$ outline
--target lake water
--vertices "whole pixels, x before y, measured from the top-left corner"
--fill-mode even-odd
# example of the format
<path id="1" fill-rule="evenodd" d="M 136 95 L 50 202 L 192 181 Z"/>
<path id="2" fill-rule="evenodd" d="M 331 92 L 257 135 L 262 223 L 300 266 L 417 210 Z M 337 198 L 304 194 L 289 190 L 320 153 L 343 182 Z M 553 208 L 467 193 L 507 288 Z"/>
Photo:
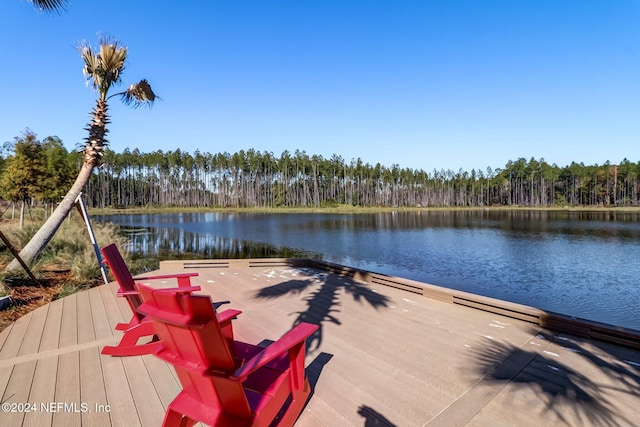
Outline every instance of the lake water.
<path id="1" fill-rule="evenodd" d="M 128 228 L 132 251 L 160 258 L 311 257 L 528 305 L 555 312 L 640 330 L 640 213 L 620 212 L 473 211 L 429 211 L 364 214 L 318 214 L 202 213 L 96 216 L 96 221 L 109 221 Z"/>

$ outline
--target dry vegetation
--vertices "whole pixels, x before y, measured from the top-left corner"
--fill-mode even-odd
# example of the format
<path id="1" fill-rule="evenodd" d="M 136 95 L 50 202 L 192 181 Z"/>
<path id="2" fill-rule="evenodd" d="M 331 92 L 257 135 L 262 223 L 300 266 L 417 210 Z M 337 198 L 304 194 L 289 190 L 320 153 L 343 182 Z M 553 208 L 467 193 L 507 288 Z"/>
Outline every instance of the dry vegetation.
<path id="1" fill-rule="evenodd" d="M 6 274 L 3 268 L 13 259 L 13 255 L 5 245 L 0 242 L 0 296 L 11 296 L 11 306 L 0 311 L 0 331 L 25 314 L 56 299 L 103 283 L 98 263 L 85 225 L 75 214 L 71 220 L 65 222 L 51 242 L 30 268 L 41 286 L 33 282 L 25 272 Z M 38 228 L 40 222 L 33 221 L 20 230 L 17 221 L 2 219 L 0 223 L 0 230 L 17 250 L 25 245 Z M 92 224 L 97 240 L 102 246 L 115 241 L 122 247 L 124 239 L 113 225 Z"/>
<path id="2" fill-rule="evenodd" d="M 14 279 L 9 287 L 8 293 L 11 297 L 12 303 L 10 307 L 0 311 L 0 332 L 16 320 L 31 311 L 52 301 L 62 294 L 65 287 L 72 280 L 70 271 L 53 271 L 51 272 L 43 272 L 42 276 L 38 278 L 43 287 L 36 286 L 30 279 Z M 8 278 L 6 282 L 12 282 Z"/>

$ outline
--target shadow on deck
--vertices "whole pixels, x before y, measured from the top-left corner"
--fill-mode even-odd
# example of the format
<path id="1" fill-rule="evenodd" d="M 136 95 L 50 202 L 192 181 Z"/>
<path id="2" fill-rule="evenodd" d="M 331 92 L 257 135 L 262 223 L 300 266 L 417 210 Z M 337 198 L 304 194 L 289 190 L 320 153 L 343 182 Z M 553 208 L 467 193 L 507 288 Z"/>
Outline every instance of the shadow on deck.
<path id="1" fill-rule="evenodd" d="M 321 328 L 308 343 L 307 373 L 314 391 L 296 425 L 303 426 L 454 426 L 467 424 L 492 426 L 587 425 L 633 425 L 640 417 L 640 352 L 634 349 L 548 330 L 530 321 L 426 298 L 415 292 L 416 282 L 408 282 L 408 290 L 400 280 L 384 278 L 400 287 L 365 279 L 352 269 L 310 267 L 293 261 L 253 260 L 238 262 L 219 260 L 198 262 L 162 263 L 163 272 L 187 269 L 201 273 L 196 283 L 216 301 L 232 301 L 226 306 L 244 311 L 234 324 L 237 338 L 250 343 L 273 340 L 301 321 L 318 324 Z M 68 296 L 26 315 L 0 334 L 0 394 L 3 404 L 2 425 L 112 425 L 117 426 L 160 425 L 166 407 L 180 389 L 172 368 L 152 356 L 116 358 L 100 355 L 101 346 L 116 343 L 120 335 L 112 327 L 131 315 L 125 301 L 116 297 L 114 283 Z"/>

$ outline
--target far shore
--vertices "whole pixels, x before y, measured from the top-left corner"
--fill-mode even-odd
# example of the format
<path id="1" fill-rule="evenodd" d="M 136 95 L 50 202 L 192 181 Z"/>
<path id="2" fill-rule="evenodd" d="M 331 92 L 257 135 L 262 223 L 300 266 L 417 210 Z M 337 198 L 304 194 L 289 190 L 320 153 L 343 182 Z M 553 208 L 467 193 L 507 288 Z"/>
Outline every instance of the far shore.
<path id="1" fill-rule="evenodd" d="M 277 214 L 300 213 L 345 213 L 350 214 L 388 212 L 416 212 L 469 211 L 542 211 L 565 212 L 640 212 L 640 206 L 632 207 L 598 206 L 570 206 L 548 207 L 508 206 L 473 207 L 365 207 L 345 205 L 330 207 L 276 207 L 272 208 L 254 207 L 239 208 L 235 207 L 178 207 L 174 206 L 168 207 L 134 207 L 112 208 L 93 208 L 88 211 L 93 215 L 143 214 L 168 213 L 200 213 L 207 212 L 230 213 L 264 213 Z"/>

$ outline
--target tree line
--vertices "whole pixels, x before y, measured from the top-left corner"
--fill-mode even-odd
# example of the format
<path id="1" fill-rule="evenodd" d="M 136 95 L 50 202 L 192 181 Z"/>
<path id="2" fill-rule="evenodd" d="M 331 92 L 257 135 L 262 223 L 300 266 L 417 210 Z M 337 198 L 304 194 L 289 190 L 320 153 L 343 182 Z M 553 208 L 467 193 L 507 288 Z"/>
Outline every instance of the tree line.
<path id="1" fill-rule="evenodd" d="M 144 153 L 137 149 L 127 150 L 120 153 L 106 150 L 104 166 L 94 175 L 87 188 L 90 207 L 160 206 L 203 207 L 328 207 L 342 204 L 373 207 L 450 207 L 515 206 L 539 207 L 562 206 L 638 206 L 640 164 L 624 159 L 618 164 L 587 165 L 575 163 L 562 167 L 532 158 L 509 161 L 503 168 L 465 171 L 439 170 L 427 171 L 400 167 L 397 163 L 390 166 L 365 163 L 359 158 L 348 161 L 336 154 L 328 158 L 298 150 L 293 153 L 285 150 L 279 157 L 268 151 L 243 150 L 233 153 L 190 153 L 179 150 Z"/>
<path id="2" fill-rule="evenodd" d="M 559 206 L 638 206 L 640 162 L 633 163 L 624 158 L 619 164 L 586 165 L 575 163 L 562 167 L 532 158 L 510 161 L 502 168 L 465 171 L 439 170 L 427 171 L 400 167 L 397 163 L 390 166 L 365 163 L 359 158 L 348 161 L 336 154 L 328 158 L 297 150 L 293 153 L 285 150 L 279 157 L 268 151 L 242 150 L 235 153 L 190 153 L 179 150 L 144 153 L 137 149 L 118 153 L 106 148 L 102 166 L 94 172 L 85 190 L 85 199 L 90 207 L 170 206 L 185 207 L 329 207 L 343 204 L 372 207 L 463 207 L 508 206 L 544 207 Z M 0 196 L 6 200 L 25 203 L 39 203 L 50 206 L 59 201 L 73 182 L 83 158 L 76 153 L 67 151 L 58 137 L 47 137 L 41 143 L 32 132 L 28 131 L 12 143 L 5 143 L 4 152 L 0 159 Z"/>

